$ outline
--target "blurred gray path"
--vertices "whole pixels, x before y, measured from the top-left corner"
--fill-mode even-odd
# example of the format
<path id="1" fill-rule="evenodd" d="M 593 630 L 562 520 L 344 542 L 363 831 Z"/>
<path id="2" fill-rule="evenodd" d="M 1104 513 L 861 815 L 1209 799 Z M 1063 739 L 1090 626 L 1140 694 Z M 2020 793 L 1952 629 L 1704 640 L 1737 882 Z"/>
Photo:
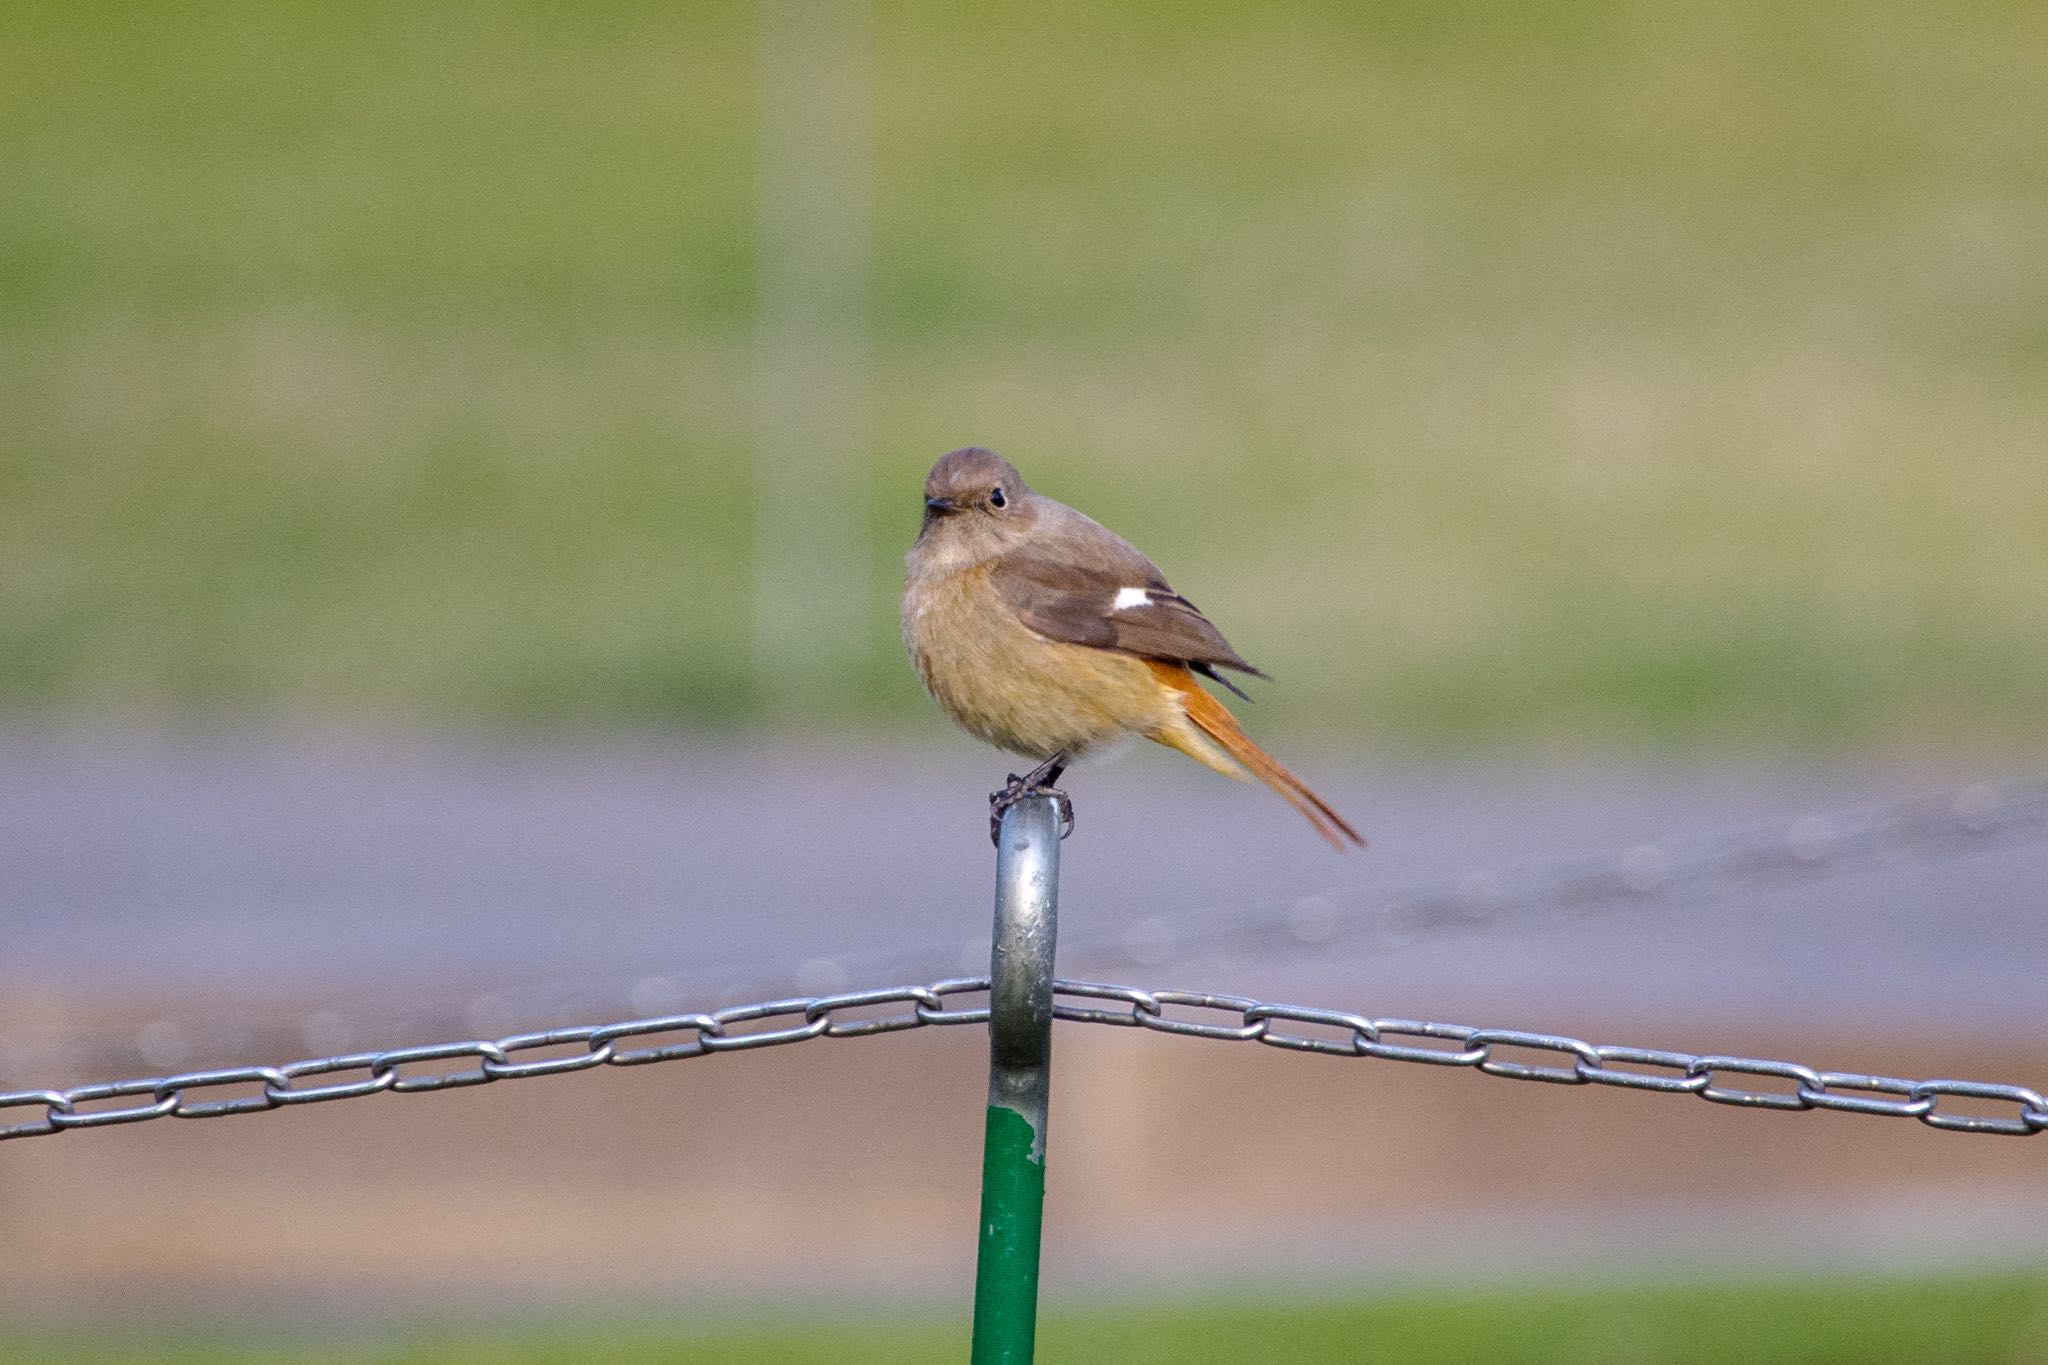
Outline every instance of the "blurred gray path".
<path id="1" fill-rule="evenodd" d="M 438 1040 L 398 1030 L 497 1031 L 984 970 L 992 886 L 983 799 L 1005 765 L 964 743 L 908 753 L 656 736 L 562 745 L 228 736 L 176 738 L 13 731 L 0 734 L 0 985 L 52 1000 L 132 992 L 172 1022 L 157 1038 L 169 1066 L 235 1012 L 302 1014 L 309 1048 Z M 2018 771 L 1431 763 L 1361 767 L 1276 743 L 1373 841 L 1366 853 L 1336 856 L 1269 792 L 1223 781 L 1162 751 L 1072 776 L 1081 828 L 1063 851 L 1062 969 L 1148 985 L 1191 986 L 1390 1014 L 1581 1033 L 1649 1026 L 1653 1042 L 1702 1050 L 1769 1021 L 1982 1036 L 2037 1016 L 2040 983 L 2048 973 L 2048 834 L 1974 856 L 1916 860 L 1739 895 L 1427 936 L 1402 945 L 1186 956 L 1146 937 L 1145 925 L 1187 910 L 1372 895 L 1386 888 L 1994 781 Z"/>

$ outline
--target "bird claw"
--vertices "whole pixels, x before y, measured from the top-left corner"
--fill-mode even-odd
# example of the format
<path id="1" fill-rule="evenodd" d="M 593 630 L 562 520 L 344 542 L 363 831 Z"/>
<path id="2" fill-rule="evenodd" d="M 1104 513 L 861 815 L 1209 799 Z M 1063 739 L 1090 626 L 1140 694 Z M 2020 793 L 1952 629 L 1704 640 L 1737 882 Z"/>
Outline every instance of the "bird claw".
<path id="1" fill-rule="evenodd" d="M 1065 791 L 1040 782 L 1031 782 L 1014 773 L 1009 775 L 1005 788 L 990 794 L 990 835 L 992 844 L 999 844 L 1002 815 L 1011 807 L 1023 800 L 1035 797 L 1051 797 L 1055 801 L 1060 823 L 1060 837 L 1063 841 L 1073 832 L 1076 822 L 1072 801 Z"/>

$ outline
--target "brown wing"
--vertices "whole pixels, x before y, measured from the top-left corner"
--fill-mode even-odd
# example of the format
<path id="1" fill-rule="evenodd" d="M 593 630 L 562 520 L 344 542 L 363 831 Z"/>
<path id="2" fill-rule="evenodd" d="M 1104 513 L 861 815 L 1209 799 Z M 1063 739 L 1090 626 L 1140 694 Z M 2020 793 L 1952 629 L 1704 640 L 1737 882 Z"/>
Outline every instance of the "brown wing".
<path id="1" fill-rule="evenodd" d="M 1265 677 L 1241 657 L 1191 602 L 1173 591 L 1155 565 L 1125 540 L 1071 509 L 1060 507 L 1060 516 L 1043 518 L 1026 544 L 994 561 L 992 580 L 1000 596 L 1028 627 L 1055 640 L 1187 664 L 1210 677 L 1217 666 Z"/>

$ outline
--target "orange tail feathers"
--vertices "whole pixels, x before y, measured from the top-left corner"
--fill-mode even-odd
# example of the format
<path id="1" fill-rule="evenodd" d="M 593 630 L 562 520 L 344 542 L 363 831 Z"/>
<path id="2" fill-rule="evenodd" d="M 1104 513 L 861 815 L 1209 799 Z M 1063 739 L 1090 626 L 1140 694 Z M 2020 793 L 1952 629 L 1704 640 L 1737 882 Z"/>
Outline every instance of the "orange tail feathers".
<path id="1" fill-rule="evenodd" d="M 1160 682 L 1179 695 L 1188 720 L 1248 772 L 1266 784 L 1295 807 L 1327 842 L 1342 852 L 1348 843 L 1361 847 L 1367 842 L 1325 801 L 1282 764 L 1248 737 L 1229 710 L 1200 684 L 1193 673 L 1183 665 L 1146 660 Z M 1154 736 L 1172 747 L 1180 747 L 1168 733 Z"/>

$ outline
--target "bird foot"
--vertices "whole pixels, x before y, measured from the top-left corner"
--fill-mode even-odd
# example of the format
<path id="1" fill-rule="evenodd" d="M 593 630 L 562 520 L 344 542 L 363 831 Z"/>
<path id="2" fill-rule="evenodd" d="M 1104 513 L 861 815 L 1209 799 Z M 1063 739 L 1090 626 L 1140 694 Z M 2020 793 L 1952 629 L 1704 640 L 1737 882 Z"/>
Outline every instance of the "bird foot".
<path id="1" fill-rule="evenodd" d="M 1072 801 L 1066 792 L 1043 782 L 1030 780 L 1037 773 L 1024 778 L 1014 773 L 1009 775 L 1005 788 L 990 794 L 990 834 L 992 844 L 999 844 L 1002 815 L 1012 806 L 1023 800 L 1036 797 L 1050 797 L 1055 800 L 1060 822 L 1060 838 L 1064 840 L 1074 831 L 1076 821 Z"/>

